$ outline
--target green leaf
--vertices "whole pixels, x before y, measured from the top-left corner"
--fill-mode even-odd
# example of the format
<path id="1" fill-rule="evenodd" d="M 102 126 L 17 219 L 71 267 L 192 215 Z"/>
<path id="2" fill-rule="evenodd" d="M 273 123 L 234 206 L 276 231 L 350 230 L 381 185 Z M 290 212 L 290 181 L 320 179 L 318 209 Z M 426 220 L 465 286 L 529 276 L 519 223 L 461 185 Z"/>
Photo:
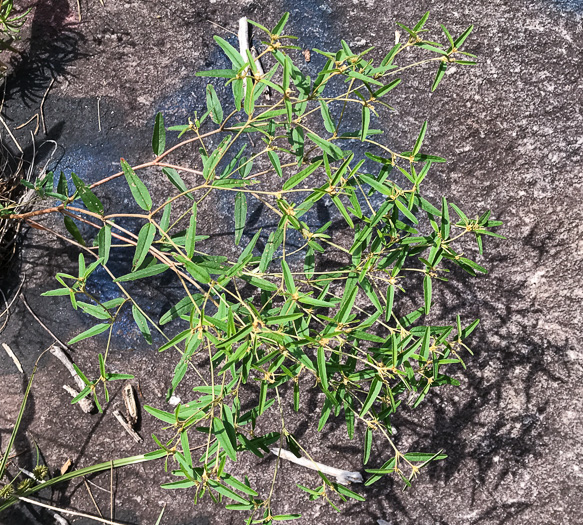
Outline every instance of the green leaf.
<path id="1" fill-rule="evenodd" d="M 336 127 L 335 123 L 330 114 L 329 108 L 324 100 L 319 100 L 321 111 L 322 116 L 326 130 L 330 133 L 335 133 Z"/>
<path id="2" fill-rule="evenodd" d="M 407 206 L 400 201 L 400 199 L 396 199 L 394 202 L 398 208 L 409 220 L 415 224 L 419 224 L 417 219 L 413 214 L 407 207 Z"/>
<path id="3" fill-rule="evenodd" d="M 278 22 L 272 32 L 273 35 L 280 35 L 283 30 L 283 29 L 289 18 L 289 12 L 286 12 Z"/>
<path id="4" fill-rule="evenodd" d="M 441 224 L 440 231 L 441 235 L 441 239 L 445 241 L 449 238 L 450 232 L 450 218 L 449 214 L 448 203 L 445 197 L 443 197 L 442 202 Z"/>
<path id="5" fill-rule="evenodd" d="M 207 108 L 210 114 L 212 120 L 217 124 L 221 124 L 223 119 L 223 110 L 214 88 L 211 84 L 208 84 L 206 88 L 206 100 Z"/>
<path id="6" fill-rule="evenodd" d="M 168 202 L 164 207 L 162 217 L 159 224 L 161 230 L 165 232 L 167 232 L 169 228 L 170 222 L 171 206 L 171 202 Z"/>
<path id="7" fill-rule="evenodd" d="M 110 323 L 101 323 L 94 326 L 71 339 L 71 340 L 66 343 L 70 345 L 102 333 L 110 328 Z"/>
<path id="8" fill-rule="evenodd" d="M 355 492 L 340 484 L 334 484 L 335 487 L 338 493 L 345 496 L 358 501 L 365 501 L 365 498 L 359 494 Z"/>
<path id="9" fill-rule="evenodd" d="M 245 62 L 243 58 L 237 50 L 222 38 L 218 36 L 214 36 L 214 39 L 217 43 L 220 46 L 231 61 L 234 69 L 239 70 L 244 66 Z"/>
<path id="10" fill-rule="evenodd" d="M 427 121 L 424 121 L 417 139 L 413 149 L 412 152 L 412 156 L 413 156 L 417 155 L 421 147 L 426 133 L 427 127 Z"/>
<path id="11" fill-rule="evenodd" d="M 196 234 L 197 220 L 197 204 L 195 200 L 192 206 L 190 219 L 189 222 L 189 226 L 186 233 L 185 246 L 186 253 L 188 258 L 190 259 L 193 257 L 195 249 Z"/>
<path id="12" fill-rule="evenodd" d="M 390 320 L 393 307 L 394 298 L 395 290 L 395 286 L 391 284 L 387 288 L 386 306 L 385 311 L 385 319 L 387 322 Z"/>
<path id="13" fill-rule="evenodd" d="M 67 197 L 69 196 L 68 190 L 68 186 L 65 174 L 61 171 L 59 179 L 57 186 L 57 193 Z"/>
<path id="14" fill-rule="evenodd" d="M 250 284 L 259 288 L 266 291 L 275 291 L 279 288 L 277 285 L 259 277 L 251 275 L 241 275 L 241 278 Z"/>
<path id="15" fill-rule="evenodd" d="M 134 272 L 116 278 L 113 282 L 125 282 L 137 280 L 143 278 L 150 277 L 161 273 L 167 270 L 169 266 L 165 264 L 156 264 Z"/>
<path id="16" fill-rule="evenodd" d="M 60 288 L 62 289 L 57 289 L 48 291 L 41 294 L 41 296 L 62 296 L 69 295 L 69 289 L 67 288 Z"/>
<path id="17" fill-rule="evenodd" d="M 103 320 L 111 320 L 111 316 L 103 306 L 99 305 L 94 305 L 90 304 L 80 301 L 76 302 L 80 308 L 87 314 L 98 319 Z"/>
<path id="18" fill-rule="evenodd" d="M 188 198 L 194 201 L 194 197 L 190 193 L 186 193 L 188 189 L 186 185 L 182 179 L 177 171 L 173 168 L 163 167 L 162 171 L 170 181 L 181 193 L 185 193 Z"/>
<path id="19" fill-rule="evenodd" d="M 366 106 L 363 106 L 362 111 L 361 127 L 361 131 L 360 140 L 363 141 L 366 139 L 368 132 L 370 121 L 370 108 Z"/>
<path id="20" fill-rule="evenodd" d="M 149 193 L 145 185 L 137 176 L 129 164 L 122 158 L 120 161 L 124 175 L 127 181 L 133 196 L 137 204 L 144 210 L 149 211 L 152 207 L 152 201 Z"/>
<path id="21" fill-rule="evenodd" d="M 424 278 L 423 284 L 424 296 L 425 315 L 428 315 L 430 310 L 431 305 L 432 291 L 432 281 L 430 276 L 426 274 Z"/>
<path id="22" fill-rule="evenodd" d="M 318 376 L 321 382 L 322 386 L 326 392 L 329 388 L 328 383 L 326 364 L 326 358 L 324 348 L 321 344 L 318 348 L 317 354 Z"/>
<path id="23" fill-rule="evenodd" d="M 279 158 L 276 152 L 271 150 L 270 149 L 267 153 L 270 161 L 279 177 L 282 177 L 283 175 Z"/>
<path id="24" fill-rule="evenodd" d="M 306 252 L 304 264 L 304 273 L 307 279 L 312 279 L 314 274 L 315 264 L 314 250 L 310 245 Z"/>
<path id="25" fill-rule="evenodd" d="M 75 173 L 71 173 L 72 179 L 77 189 L 79 195 L 88 210 L 98 214 L 103 215 L 104 211 L 103 205 L 93 192 L 85 184 Z"/>
<path id="26" fill-rule="evenodd" d="M 223 421 L 217 417 L 213 417 L 213 433 L 217 438 L 221 446 L 226 452 L 230 459 L 237 461 L 235 446 L 232 442 L 225 428 Z"/>
<path id="27" fill-rule="evenodd" d="M 281 263 L 284 280 L 286 290 L 291 294 L 296 294 L 297 290 L 294 279 L 288 264 L 285 260 L 282 259 Z"/>
<path id="28" fill-rule="evenodd" d="M 348 76 L 362 81 L 368 84 L 373 84 L 381 86 L 383 86 L 382 82 L 372 78 L 353 70 L 348 70 L 347 73 Z"/>
<path id="29" fill-rule="evenodd" d="M 147 343 L 151 345 L 152 341 L 151 335 L 147 320 L 140 310 L 134 305 L 132 305 L 132 311 L 133 317 L 135 322 Z"/>
<path id="30" fill-rule="evenodd" d="M 241 239 L 244 229 L 246 223 L 247 211 L 247 200 L 246 193 L 242 192 L 237 192 L 235 198 L 235 244 L 238 245 Z"/>
<path id="31" fill-rule="evenodd" d="M 106 223 L 100 230 L 97 236 L 98 252 L 99 257 L 102 259 L 102 264 L 106 265 L 108 261 L 110 252 L 112 235 L 111 230 L 111 226 Z"/>
<path id="32" fill-rule="evenodd" d="M 191 335 L 191 331 L 192 330 L 188 329 L 181 332 L 175 336 L 169 341 L 163 345 L 157 351 L 162 352 L 173 346 L 174 346 L 185 339 L 190 335 Z"/>
<path id="33" fill-rule="evenodd" d="M 310 139 L 326 153 L 336 160 L 342 159 L 344 155 L 341 149 L 337 146 L 326 140 L 321 138 L 313 133 L 308 132 L 307 135 Z"/>
<path id="34" fill-rule="evenodd" d="M 164 125 L 164 118 L 161 112 L 158 112 L 155 118 L 155 122 L 152 141 L 152 145 L 153 151 L 156 156 L 160 156 L 164 152 L 165 148 L 166 136 L 166 131 Z"/>
<path id="35" fill-rule="evenodd" d="M 317 307 L 329 307 L 334 308 L 337 304 L 337 302 L 331 302 L 318 299 L 307 296 L 300 296 L 299 301 L 306 304 Z"/>
<path id="36" fill-rule="evenodd" d="M 162 421 L 169 424 L 176 424 L 176 417 L 172 414 L 155 408 L 144 404 L 144 409 L 150 414 Z"/>
<path id="37" fill-rule="evenodd" d="M 207 270 L 203 267 L 199 265 L 194 263 L 187 258 L 181 255 L 176 254 L 175 257 L 179 262 L 183 263 L 188 273 L 196 280 L 205 284 L 208 284 L 211 280 L 210 276 Z"/>
<path id="38" fill-rule="evenodd" d="M 462 46 L 465 41 L 472 31 L 473 29 L 473 25 L 471 25 L 455 40 L 454 45 L 454 47 L 458 49 Z"/>
<path id="39" fill-rule="evenodd" d="M 293 188 L 305 179 L 311 174 L 322 164 L 322 160 L 318 160 L 318 161 L 310 165 L 306 168 L 295 175 L 291 177 L 285 182 L 283 186 L 283 190 L 288 190 Z"/>
<path id="40" fill-rule="evenodd" d="M 367 464 L 370 457 L 370 454 L 372 446 L 372 431 L 370 427 L 367 427 L 365 432 L 364 445 L 364 455 L 363 464 L 365 465 Z"/>
<path id="41" fill-rule="evenodd" d="M 432 85 L 431 90 L 432 92 L 435 91 L 439 84 L 443 78 L 446 70 L 447 68 L 447 62 L 440 62 L 437 72 L 436 76 Z"/>
<path id="42" fill-rule="evenodd" d="M 242 497 L 231 489 L 222 485 L 217 482 L 213 480 L 209 480 L 207 485 L 223 496 L 227 497 L 231 499 L 240 503 L 246 504 L 250 503 Z"/>
<path id="43" fill-rule="evenodd" d="M 215 70 L 209 70 L 197 72 L 196 71 L 195 76 L 204 77 L 227 78 L 229 79 L 236 78 L 237 74 L 237 69 L 217 69 Z M 236 82 L 232 84 L 235 85 Z M 239 82 L 241 81 L 236 81 Z"/>
<path id="44" fill-rule="evenodd" d="M 156 232 L 156 227 L 153 223 L 147 222 L 140 230 L 138 237 L 134 256 L 132 266 L 133 269 L 137 269 L 141 265 L 148 253 L 154 239 Z"/>
<path id="45" fill-rule="evenodd" d="M 365 174 L 360 174 L 358 178 L 363 182 L 367 184 L 373 188 L 380 193 L 387 196 L 393 196 L 393 189 L 387 186 L 382 183 L 377 181 L 373 178 Z"/>
<path id="46" fill-rule="evenodd" d="M 374 403 L 380 392 L 384 383 L 375 376 L 370 386 L 369 392 L 359 415 L 361 418 L 366 415 Z"/>

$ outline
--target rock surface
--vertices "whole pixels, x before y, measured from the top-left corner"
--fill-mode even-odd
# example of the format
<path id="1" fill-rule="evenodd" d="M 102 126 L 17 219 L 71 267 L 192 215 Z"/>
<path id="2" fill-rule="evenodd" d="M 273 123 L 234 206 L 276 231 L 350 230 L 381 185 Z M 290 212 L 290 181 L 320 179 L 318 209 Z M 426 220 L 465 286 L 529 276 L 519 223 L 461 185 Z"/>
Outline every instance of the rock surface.
<path id="1" fill-rule="evenodd" d="M 204 106 L 204 80 L 193 77 L 197 70 L 227 66 L 211 36 L 216 33 L 233 42 L 234 37 L 208 21 L 236 31 L 238 18 L 244 15 L 272 27 L 286 10 L 291 12 L 288 32 L 299 36 L 300 47 L 336 50 L 342 37 L 358 51 L 372 45 L 384 51 L 394 44 L 394 20 L 412 24 L 431 8 L 429 27 L 437 37 L 441 22 L 457 35 L 473 22 L 475 29 L 466 46 L 480 57 L 479 65 L 448 75 L 435 93 L 429 94 L 430 72 L 405 76 L 406 86 L 394 103 L 398 111 L 385 122 L 395 146 L 405 149 L 413 142 L 423 119 L 430 121 L 426 147 L 450 160 L 433 173 L 424 190 L 435 200 L 445 195 L 473 215 L 492 208 L 493 216 L 504 221 L 505 242 L 488 242 L 481 262 L 492 271 L 480 279 L 457 278 L 442 288 L 437 317 L 452 317 L 459 313 L 483 319 L 470 343 L 476 354 L 467 358 L 468 371 L 456 373 L 463 386 L 432 394 L 420 412 L 403 412 L 395 422 L 401 445 L 416 450 L 445 450 L 449 459 L 423 473 L 410 490 L 402 493 L 400 483 L 387 480 L 361 490 L 367 502 L 345 504 L 340 515 L 320 502 L 312 505 L 291 480 L 310 486 L 318 482 L 314 473 L 285 464 L 277 484 L 277 512 L 302 512 L 300 523 L 375 523 L 378 518 L 393 524 L 463 524 L 582 523 L 583 405 L 581 338 L 583 287 L 582 157 L 583 7 L 579 1 L 506 0 L 441 2 L 392 0 L 338 1 L 141 2 L 81 1 L 82 20 L 79 24 L 75 2 L 48 0 L 38 5 L 28 26 L 28 51 L 8 82 L 3 118 L 14 128 L 37 112 L 52 75 L 57 79 L 43 104 L 47 133 L 37 136 L 37 150 L 44 140 L 55 140 L 59 147 L 50 159 L 48 143 L 40 148 L 39 158 L 93 181 L 115 171 L 120 156 L 131 160 L 150 159 L 151 128 L 156 111 L 165 111 L 167 125 L 180 123 Z M 15 449 L 26 451 L 17 465 L 32 470 L 36 442 L 49 465 L 57 469 L 69 457 L 77 467 L 152 450 L 148 435 L 159 427 L 147 417 L 142 422 L 143 446 L 127 440 L 111 415 L 87 417 L 72 409 L 62 386 L 62 368 L 50 357 L 44 357 Z M 241 516 L 205 501 L 194 507 L 189 491 L 162 492 L 155 480 L 163 474 L 161 464 L 150 463 L 114 472 L 117 523 L 153 524 L 162 506 L 167 505 L 163 523 L 194 525 L 243 522 Z M 55 271 L 75 268 L 77 251 L 32 229 L 23 239 L 18 263 L 2 280 L 2 289 L 9 298 L 25 274 L 24 293 L 37 314 L 64 341 L 80 331 L 86 321 L 57 298 L 39 298 L 41 292 L 52 288 Z M 137 375 L 147 403 L 162 407 L 175 356 L 142 349 L 137 331 L 128 324 L 116 340 L 109 365 Z M 360 441 L 349 442 L 341 429 L 317 433 L 313 419 L 322 403 L 314 394 L 288 423 L 320 462 L 351 470 L 361 469 Z M 9 343 L 28 372 L 51 340 L 17 300 L 0 341 Z M 7 358 L 0 359 L 0 436 L 4 447 L 26 383 Z M 53 504 L 96 513 L 82 482 L 54 489 Z M 268 492 L 273 460 L 246 458 L 236 468 Z M 29 525 L 51 523 L 48 512 L 22 506 L 0 516 L 0 523 Z M 80 344 L 74 357 L 84 369 L 96 367 L 96 343 Z M 170 292 L 143 292 L 155 315 L 167 308 Z M 109 516 L 109 494 L 91 488 L 104 516 Z M 124 207 L 122 192 L 106 195 L 107 206 Z M 15 138 L 32 154 L 27 128 L 18 131 Z M 229 207 L 224 202 L 217 207 L 221 224 L 228 228 Z M 386 460 L 383 450 L 372 449 L 375 466 Z M 103 488 L 109 487 L 109 473 L 92 480 Z M 152 173 L 147 183 L 162 193 Z M 114 396 L 111 411 L 122 401 Z"/>

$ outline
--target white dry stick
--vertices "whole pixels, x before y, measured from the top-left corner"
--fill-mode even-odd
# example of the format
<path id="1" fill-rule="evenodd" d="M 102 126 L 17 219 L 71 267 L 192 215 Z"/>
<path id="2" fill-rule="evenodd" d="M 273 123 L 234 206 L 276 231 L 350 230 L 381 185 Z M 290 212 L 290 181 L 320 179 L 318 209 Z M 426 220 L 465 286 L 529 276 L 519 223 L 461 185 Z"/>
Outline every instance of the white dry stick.
<path id="1" fill-rule="evenodd" d="M 86 386 L 82 379 L 76 372 L 70 359 L 69 358 L 58 345 L 55 344 L 51 346 L 50 351 L 67 369 L 75 381 L 79 389 L 83 390 Z M 83 398 L 90 404 L 85 406 L 91 406 L 90 410 L 86 411 L 85 408 L 81 407 L 84 412 L 88 412 L 92 411 L 94 406 L 93 401 L 87 398 Z M 65 385 L 62 387 L 70 393 L 70 388 Z"/>
<path id="2" fill-rule="evenodd" d="M 249 50 L 249 41 L 248 22 L 246 17 L 239 18 L 239 29 L 238 33 L 239 47 L 240 56 L 241 55 L 244 62 L 247 62 L 247 56 L 246 51 Z M 246 91 L 246 81 L 243 81 L 243 95 Z M 242 73 L 247 73 L 248 69 L 247 67 Z"/>
<path id="3" fill-rule="evenodd" d="M 119 411 L 120 410 L 116 410 L 112 413 L 115 417 L 130 436 L 138 443 L 143 441 L 141 437 L 134 430 L 124 417 Z"/>
<path id="4" fill-rule="evenodd" d="M 88 414 L 91 413 L 94 407 L 93 401 L 87 397 L 81 399 L 77 403 L 83 412 Z M 63 389 L 70 394 L 73 399 L 80 393 L 78 391 L 68 385 L 63 385 Z"/>
<path id="5" fill-rule="evenodd" d="M 244 62 L 248 61 L 247 53 L 248 49 L 255 60 L 258 55 L 254 47 L 250 48 L 249 33 L 249 25 L 246 17 L 239 18 L 239 29 L 238 33 L 239 47 L 239 51 Z M 259 60 L 254 61 L 258 73 L 262 78 L 264 75 L 264 71 Z M 244 92 L 245 94 L 246 83 L 243 83 Z M 244 72 L 245 74 L 248 70 L 248 67 Z"/>
<path id="6" fill-rule="evenodd" d="M 276 447 L 269 450 L 275 455 L 292 462 L 310 469 L 319 471 L 326 475 L 335 477 L 338 483 L 344 485 L 348 485 L 351 483 L 362 483 L 363 481 L 362 475 L 358 472 L 344 470 L 332 467 L 304 458 L 297 458 L 292 452 Z"/>
<path id="7" fill-rule="evenodd" d="M 21 374 L 23 373 L 23 370 L 21 364 L 18 359 L 17 357 L 7 343 L 2 343 L 2 345 L 4 349 L 8 355 L 12 360 Z"/>
<path id="8" fill-rule="evenodd" d="M 68 521 L 57 513 L 53 513 L 53 517 L 55 518 L 55 522 L 59 525 L 70 525 Z"/>

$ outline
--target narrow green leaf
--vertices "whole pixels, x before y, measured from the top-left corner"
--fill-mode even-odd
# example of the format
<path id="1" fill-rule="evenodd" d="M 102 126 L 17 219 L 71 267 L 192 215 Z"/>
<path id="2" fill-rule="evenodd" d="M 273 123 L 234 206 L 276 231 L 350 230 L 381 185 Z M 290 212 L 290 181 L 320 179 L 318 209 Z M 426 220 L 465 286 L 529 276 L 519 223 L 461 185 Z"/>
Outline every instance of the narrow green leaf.
<path id="1" fill-rule="evenodd" d="M 383 86 L 382 82 L 372 78 L 353 70 L 348 70 L 346 73 L 349 77 L 357 79 L 362 81 L 366 83 L 367 84 L 373 84 L 381 86 Z"/>
<path id="2" fill-rule="evenodd" d="M 104 332 L 109 329 L 111 323 L 101 323 L 94 326 L 71 339 L 67 344 L 71 345 L 80 341 L 94 336 Z"/>
<path id="3" fill-rule="evenodd" d="M 173 168 L 163 167 L 162 171 L 173 185 L 182 193 L 186 193 L 187 197 L 192 200 L 195 198 L 189 193 L 187 193 L 188 189 L 186 185 L 182 179 L 177 171 Z"/>
<path id="4" fill-rule="evenodd" d="M 307 134 L 310 139 L 326 153 L 332 157 L 336 160 L 342 159 L 344 155 L 341 149 L 337 146 L 332 143 L 327 141 L 312 133 L 308 132 Z"/>
<path id="5" fill-rule="evenodd" d="M 372 445 L 372 431 L 370 427 L 367 427 L 365 432 L 364 447 L 364 455 L 363 464 L 365 465 L 368 463 L 370 456 Z"/>
<path id="6" fill-rule="evenodd" d="M 415 224 L 418 224 L 418 220 L 412 212 L 408 209 L 406 205 L 401 202 L 400 199 L 397 199 L 394 201 L 398 208 L 409 220 Z"/>
<path id="7" fill-rule="evenodd" d="M 221 446 L 226 452 L 230 459 L 234 461 L 237 460 L 235 447 L 232 444 L 224 425 L 223 421 L 217 417 L 213 417 L 213 433 L 217 438 Z"/>
<path id="8" fill-rule="evenodd" d="M 277 35 L 281 35 L 281 33 L 288 20 L 290 15 L 287 11 L 281 18 L 276 25 L 272 32 L 272 34 Z"/>
<path id="9" fill-rule="evenodd" d="M 318 376 L 321 382 L 322 386 L 326 392 L 329 388 L 328 385 L 328 381 L 326 365 L 326 358 L 324 348 L 323 346 L 319 346 L 318 349 L 317 354 Z"/>
<path id="10" fill-rule="evenodd" d="M 209 70 L 197 72 L 196 71 L 195 76 L 204 77 L 227 78 L 229 79 L 236 78 L 237 74 L 237 69 L 219 69 L 217 70 Z M 234 85 L 242 81 L 236 81 L 232 84 Z"/>
<path id="11" fill-rule="evenodd" d="M 285 182 L 283 186 L 283 190 L 288 190 L 293 188 L 305 179 L 311 174 L 322 164 L 322 160 L 318 160 L 317 162 L 311 164 L 306 168 L 295 175 L 291 177 Z"/>
<path id="12" fill-rule="evenodd" d="M 210 275 L 206 269 L 200 265 L 194 263 L 187 258 L 181 255 L 176 254 L 175 257 L 179 262 L 183 263 L 187 271 L 193 278 L 202 283 L 207 284 L 211 281 Z"/>
<path id="13" fill-rule="evenodd" d="M 327 104 L 323 99 L 318 102 L 320 103 L 321 111 L 322 116 L 326 130 L 330 133 L 336 133 L 336 127 L 335 123 L 330 114 L 329 108 Z"/>
<path id="14" fill-rule="evenodd" d="M 237 50 L 222 38 L 218 36 L 214 36 L 214 39 L 217 43 L 220 46 L 231 61 L 235 70 L 239 70 L 244 66 L 245 62 L 243 58 Z"/>
<path id="15" fill-rule="evenodd" d="M 432 281 L 430 276 L 426 274 L 424 278 L 423 284 L 424 296 L 425 315 L 428 315 L 430 310 L 431 305 L 432 291 Z"/>
<path id="16" fill-rule="evenodd" d="M 419 151 L 421 147 L 426 133 L 427 127 L 427 121 L 424 121 L 413 149 L 412 152 L 412 156 L 416 156 Z"/>
<path id="17" fill-rule="evenodd" d="M 282 178 L 283 174 L 279 158 L 276 152 L 269 149 L 268 154 L 269 160 L 270 160 L 278 176 Z"/>
<path id="18" fill-rule="evenodd" d="M 142 263 L 147 255 L 154 239 L 156 231 L 156 227 L 153 223 L 147 222 L 140 230 L 138 236 L 132 267 L 135 271 Z"/>
<path id="19" fill-rule="evenodd" d="M 195 249 L 196 234 L 197 222 L 197 204 L 195 200 L 192 206 L 190 219 L 189 222 L 189 226 L 186 233 L 185 246 L 185 250 L 188 258 L 190 259 L 193 257 Z"/>
<path id="20" fill-rule="evenodd" d="M 149 211 L 152 207 L 152 201 L 149 193 L 145 185 L 137 176 L 129 164 L 122 158 L 120 161 L 124 175 L 127 181 L 133 196 L 137 204 L 144 210 Z"/>
<path id="21" fill-rule="evenodd" d="M 88 210 L 98 214 L 103 215 L 104 211 L 102 203 L 90 189 L 75 173 L 71 173 L 72 179 L 77 189 L 79 195 Z"/>
<path id="22" fill-rule="evenodd" d="M 206 88 L 206 98 L 207 110 L 209 111 L 212 121 L 217 124 L 221 124 L 223 120 L 223 111 L 222 107 L 215 90 L 212 84 L 208 84 Z"/>
<path id="23" fill-rule="evenodd" d="M 61 171 L 59 178 L 59 180 L 57 186 L 57 193 L 67 197 L 69 197 L 67 180 L 65 174 Z"/>
<path id="24" fill-rule="evenodd" d="M 235 244 L 238 245 L 241 239 L 244 229 L 246 223 L 247 211 L 247 200 L 246 193 L 242 192 L 237 192 L 235 196 Z"/>
<path id="25" fill-rule="evenodd" d="M 143 278 L 150 277 L 161 273 L 167 270 L 169 266 L 165 264 L 156 264 L 128 274 L 117 278 L 112 282 L 124 282 L 137 280 Z"/>
<path id="26" fill-rule="evenodd" d="M 160 156 L 164 152 L 165 148 L 166 138 L 166 132 L 164 124 L 164 119 L 162 113 L 158 112 L 155 118 L 155 122 L 152 141 L 152 145 L 153 151 L 156 156 Z"/>
<path id="27" fill-rule="evenodd" d="M 315 264 L 314 250 L 310 245 L 306 252 L 304 263 L 304 273 L 307 279 L 312 279 L 314 274 Z"/>
<path id="28" fill-rule="evenodd" d="M 432 85 L 431 90 L 432 92 L 435 91 L 439 84 L 443 78 L 446 70 L 447 68 L 447 62 L 440 62 L 437 72 L 436 76 Z"/>
<path id="29" fill-rule="evenodd" d="M 379 394 L 381 390 L 383 385 L 382 381 L 375 377 L 371 383 L 370 387 L 369 392 L 361 410 L 359 417 L 366 415 L 374 403 Z"/>
<path id="30" fill-rule="evenodd" d="M 99 257 L 102 259 L 102 264 L 106 265 L 108 261 L 110 252 L 112 236 L 111 230 L 111 226 L 109 224 L 105 224 L 100 230 L 97 236 L 98 252 Z"/>
<path id="31" fill-rule="evenodd" d="M 152 341 L 151 335 L 147 320 L 140 310 L 134 305 L 132 305 L 132 312 L 134 320 L 139 329 L 147 343 L 151 345 Z"/>
<path id="32" fill-rule="evenodd" d="M 85 313 L 94 317 L 101 320 L 110 320 L 111 316 L 107 310 L 103 306 L 90 304 L 78 300 L 77 304 Z"/>
<path id="33" fill-rule="evenodd" d="M 471 25 L 455 40 L 454 45 L 455 49 L 459 49 L 463 44 L 472 31 L 473 29 L 473 25 Z"/>
<path id="34" fill-rule="evenodd" d="M 366 106 L 363 106 L 362 111 L 361 127 L 361 131 L 360 140 L 363 141 L 366 139 L 368 132 L 370 121 L 370 108 Z"/>
<path id="35" fill-rule="evenodd" d="M 191 336 L 191 331 L 192 330 L 188 329 L 181 332 L 174 337 L 169 341 L 163 345 L 157 350 L 160 352 L 162 352 L 186 339 L 190 334 Z"/>
<path id="36" fill-rule="evenodd" d="M 377 90 L 373 93 L 374 98 L 378 98 L 384 95 L 389 92 L 397 86 L 401 81 L 401 79 L 395 79 L 395 80 Z"/>

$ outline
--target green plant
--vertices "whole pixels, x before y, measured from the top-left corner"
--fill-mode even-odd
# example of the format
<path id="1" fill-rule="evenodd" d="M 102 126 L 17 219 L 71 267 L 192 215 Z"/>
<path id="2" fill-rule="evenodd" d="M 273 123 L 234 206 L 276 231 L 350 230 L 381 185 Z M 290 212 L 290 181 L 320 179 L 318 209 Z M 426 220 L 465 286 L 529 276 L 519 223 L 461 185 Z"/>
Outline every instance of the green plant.
<path id="1" fill-rule="evenodd" d="M 266 49 L 259 57 L 274 62 L 267 75 L 260 75 L 250 52 L 244 57 L 224 39 L 214 38 L 233 64 L 231 69 L 200 72 L 199 76 L 222 78 L 232 87 L 236 108 L 226 115 L 213 84 L 206 87 L 207 112 L 184 125 L 165 128 L 162 114 L 156 116 L 153 140 L 154 160 L 133 167 L 122 158 L 120 173 L 89 185 L 72 173 L 75 192 L 70 195 L 64 173 L 55 183 L 52 172 L 31 187 L 42 198 L 59 199 L 59 204 L 23 214 L 12 208 L 3 215 L 9 219 L 31 221 L 48 213 L 61 213 L 76 245 L 97 259 L 89 266 L 80 254 L 78 275 L 60 273 L 55 276 L 61 287 L 43 295 L 68 296 L 72 305 L 100 322 L 71 340 L 70 344 L 108 331 L 106 353 L 99 356 L 100 375 L 77 398 L 96 393 L 96 385 L 119 377 L 106 372 L 112 330 L 119 315 L 131 306 L 133 317 L 147 344 L 152 344 L 152 329 L 165 336 L 161 327 L 174 320 L 182 329 L 159 348 L 160 352 L 173 349 L 180 355 L 168 395 L 186 378 L 199 381 L 192 400 L 170 412 L 146 405 L 145 410 L 166 425 L 166 437 L 152 436 L 158 448 L 153 453 L 117 461 L 119 465 L 164 457 L 178 480 L 161 485 L 167 489 L 195 488 L 195 501 L 207 493 L 214 499 L 231 499 L 228 508 L 248 512 L 247 523 L 264 523 L 297 517 L 275 515 L 272 505 L 273 489 L 261 496 L 246 481 L 229 474 L 225 466 L 247 452 L 262 457 L 275 442 L 311 457 L 287 427 L 282 387 L 289 384 L 294 410 L 300 407 L 300 387 L 310 378 L 324 397 L 317 429 L 322 430 L 331 416 L 344 416 L 348 437 L 353 438 L 357 421 L 364 427 L 363 463 L 369 463 L 373 441 L 387 442 L 391 454 L 380 468 L 370 470 L 366 486 L 393 472 L 408 486 L 422 467 L 447 456 L 441 452 L 401 452 L 393 441 L 391 420 L 403 401 L 416 409 L 433 387 L 460 384 L 445 371 L 454 364 L 465 366 L 460 353 L 470 350 L 464 343 L 479 321 L 463 326 L 459 315 L 451 327 L 418 323 L 431 310 L 434 283 L 446 280 L 444 262 L 474 275 L 487 270 L 458 251 L 460 241 L 470 235 L 482 253 L 482 236 L 502 237 L 490 230 L 502 223 L 490 219 L 490 211 L 472 219 L 444 197 L 438 207 L 421 196 L 420 187 L 432 165 L 446 160 L 423 151 L 428 122 L 424 122 L 410 150 L 399 153 L 374 138 L 383 132 L 370 126 L 386 99 L 401 80 L 394 76 L 413 66 L 436 62 L 438 67 L 431 89 L 437 88 L 449 64 L 473 64 L 460 49 L 472 30 L 471 26 L 455 40 L 445 28 L 446 45 L 423 39 L 428 13 L 412 28 L 399 24 L 410 36 L 405 43 L 397 43 L 377 66 L 365 56 L 373 49 L 354 54 L 345 42 L 336 54 L 315 50 L 327 60 L 315 80 L 305 76 L 290 56 L 297 48 L 286 43 L 294 37 L 282 35 L 288 14 L 271 30 L 250 21 L 267 34 Z M 200 205 L 219 191 L 231 196 L 234 208 L 234 244 L 240 245 L 246 225 L 248 200 L 258 200 L 278 218 L 277 228 L 270 231 L 263 251 L 257 250 L 261 231 L 256 232 L 236 259 L 214 254 L 209 238 L 198 231 Z M 183 287 L 184 297 L 158 320 L 153 320 L 131 295 L 131 282 L 164 273 L 172 272 Z M 124 176 L 141 213 L 107 213 L 94 191 L 114 178 Z M 323 498 L 336 508 L 336 500 L 363 497 L 321 474 L 318 487 L 298 486 L 313 499 Z M 179 192 L 156 203 L 137 171 L 157 167 Z M 96 268 L 103 267 L 119 288 L 119 297 L 105 302 L 87 286 Z M 114 275 L 107 264 L 115 242 L 134 247 L 131 273 Z M 309 213 L 323 199 L 335 206 L 341 226 L 331 229 L 331 223 L 310 225 Z M 171 154 L 195 144 L 199 159 L 195 167 L 171 164 Z M 429 58 L 404 65 L 395 64 L 405 51 L 416 48 L 429 52 Z M 88 248 L 77 226 L 78 221 L 95 228 L 94 248 Z M 278 431 L 260 432 L 265 413 L 277 413 Z M 405 312 L 398 301 L 410 289 L 421 304 Z M 360 114 L 360 129 L 342 130 L 353 107 Z M 167 149 L 167 130 L 193 135 Z M 259 136 L 264 144 L 245 156 L 249 135 Z M 142 225 L 136 234 L 123 221 L 138 219 Z M 350 241 L 337 242 L 332 236 L 341 228 Z M 357 161 L 361 144 L 376 148 Z M 8 494 L 0 510 L 16 502 L 18 497 Z M 264 105 L 261 97 L 270 87 L 274 98 Z M 196 444 L 204 450 L 200 459 L 190 453 Z M 324 257 L 332 249 L 337 263 Z M 256 396 L 249 384 L 260 385 Z M 352 143 L 357 152 L 344 149 Z M 26 496 L 39 487 L 24 490 Z"/>

